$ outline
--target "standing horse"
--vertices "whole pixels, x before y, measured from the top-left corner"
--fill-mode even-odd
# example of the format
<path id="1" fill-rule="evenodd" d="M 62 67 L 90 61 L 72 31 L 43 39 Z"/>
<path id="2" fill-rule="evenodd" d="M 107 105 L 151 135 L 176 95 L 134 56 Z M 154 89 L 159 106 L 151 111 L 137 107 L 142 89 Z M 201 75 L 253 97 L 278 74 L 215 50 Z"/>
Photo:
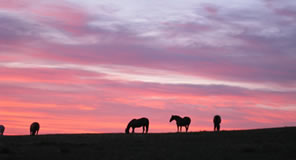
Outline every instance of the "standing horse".
<path id="1" fill-rule="evenodd" d="M 219 115 L 215 115 L 213 120 L 214 126 L 214 131 L 215 131 L 219 132 L 220 130 L 221 117 Z"/>
<path id="2" fill-rule="evenodd" d="M 40 128 L 40 126 L 38 122 L 37 122 L 35 122 L 31 124 L 30 129 L 30 135 L 35 136 L 36 134 L 37 136 Z"/>
<path id="3" fill-rule="evenodd" d="M 134 133 L 135 128 L 142 127 L 143 127 L 143 132 L 141 133 L 146 133 L 146 134 L 148 133 L 149 125 L 149 120 L 147 118 L 143 117 L 144 118 L 136 119 L 132 119 L 128 124 L 126 130 L 125 129 L 126 134 L 129 134 L 130 128 L 132 128 L 132 133 Z"/>
<path id="4" fill-rule="evenodd" d="M 0 135 L 1 137 L 4 133 L 5 129 L 4 125 L 0 125 Z"/>
<path id="5" fill-rule="evenodd" d="M 176 120 L 177 130 L 177 132 L 182 132 L 182 126 L 185 126 L 186 130 L 187 133 L 188 131 L 188 129 L 191 122 L 191 119 L 188 117 L 181 118 L 180 116 L 176 115 L 172 115 L 169 122 L 173 122 L 171 121 Z"/>

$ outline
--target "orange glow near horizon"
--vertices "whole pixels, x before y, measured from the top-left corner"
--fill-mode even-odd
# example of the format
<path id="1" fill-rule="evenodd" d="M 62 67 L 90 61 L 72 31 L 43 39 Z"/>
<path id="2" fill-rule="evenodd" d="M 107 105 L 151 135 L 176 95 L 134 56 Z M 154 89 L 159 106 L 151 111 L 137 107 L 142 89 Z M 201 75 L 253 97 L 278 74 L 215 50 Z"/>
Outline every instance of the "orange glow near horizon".
<path id="1" fill-rule="evenodd" d="M 52 85 L 57 85 L 64 84 L 63 88 L 56 87 L 52 90 L 34 89 L 25 85 L 20 88 L 16 87 L 6 91 L 9 94 L 1 94 L 0 111 L 0 122 L 6 126 L 6 135 L 24 135 L 28 134 L 28 127 L 32 122 L 37 121 L 41 124 L 41 129 L 40 134 L 71 133 L 121 133 L 132 118 L 147 117 L 151 120 L 150 132 L 175 132 L 176 127 L 174 123 L 169 123 L 168 120 L 171 114 L 179 114 L 182 116 L 189 116 L 193 119 L 189 131 L 212 131 L 212 116 L 219 113 L 223 118 L 222 129 L 226 130 L 241 129 L 248 129 L 248 125 L 242 126 L 238 123 L 243 123 L 250 122 L 250 126 L 256 126 L 253 128 L 282 126 L 287 121 L 295 121 L 295 111 L 283 106 L 293 105 L 295 100 L 280 94 L 257 91 L 258 92 L 246 90 L 243 95 L 202 95 L 209 93 L 197 92 L 192 92 L 190 88 L 181 88 L 176 85 L 169 85 L 149 84 L 151 88 L 141 89 L 142 85 L 145 87 L 145 82 L 140 82 L 135 85 L 135 82 L 125 82 L 113 80 L 95 82 L 102 86 L 98 88 L 92 88 L 88 87 L 88 81 L 83 81 L 86 83 L 56 83 L 52 80 L 44 81 L 41 75 L 40 80 L 32 79 L 18 79 L 19 84 L 40 82 Z M 73 84 L 79 84 L 81 90 L 73 89 L 67 90 Z M 77 72 L 68 71 L 67 74 L 73 77 Z M 62 82 L 65 76 L 59 77 L 55 78 Z M 7 76 L 0 80 L 1 82 L 11 78 Z M 272 100 L 261 98 L 268 95 Z M 175 92 L 176 88 L 183 92 Z M 270 109 L 264 108 L 269 105 Z M 263 108 L 257 108 L 261 105 Z M 130 85 L 134 87 L 127 87 Z M 272 108 L 276 109 L 274 112 Z"/>

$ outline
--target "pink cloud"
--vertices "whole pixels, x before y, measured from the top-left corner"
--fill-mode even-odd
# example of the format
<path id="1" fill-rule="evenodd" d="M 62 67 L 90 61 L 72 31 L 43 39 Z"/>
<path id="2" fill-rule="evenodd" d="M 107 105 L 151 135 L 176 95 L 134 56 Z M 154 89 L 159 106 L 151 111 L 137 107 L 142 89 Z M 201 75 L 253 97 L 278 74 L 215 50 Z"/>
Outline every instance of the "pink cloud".
<path id="1" fill-rule="evenodd" d="M 64 84 L 81 84 L 88 80 L 84 80 L 80 78 L 87 77 L 96 77 L 98 78 L 104 75 L 100 74 L 91 72 L 76 70 L 58 68 L 54 69 L 46 68 L 25 68 L 27 69 L 19 68 L 7 68 L 3 67 L 1 68 L 0 69 L 0 74 L 4 75 L 6 76 L 1 77 L 0 81 L 4 82 L 17 83 L 19 82 L 24 83 L 43 83 Z"/>
<path id="2" fill-rule="evenodd" d="M 272 10 L 275 14 L 282 16 L 293 18 L 294 21 L 296 17 L 296 15 L 295 8 L 292 7 L 294 7 L 293 5 L 289 5 L 290 2 L 285 5 L 282 5 L 282 2 L 281 5 L 278 5 L 279 2 L 278 1 L 270 0 L 265 0 L 265 3 L 267 8 Z"/>
<path id="3" fill-rule="evenodd" d="M 25 8 L 29 6 L 30 2 L 34 2 L 34 0 L 18 1 L 20 0 L 10 0 L 8 1 L 4 0 L 0 0 L 0 8 L 5 9 L 13 10 L 17 10 Z"/>
<path id="4" fill-rule="evenodd" d="M 204 10 L 208 12 L 210 14 L 216 15 L 218 13 L 219 9 L 216 7 L 212 5 L 207 5 L 209 4 L 205 5 L 204 6 Z"/>
<path id="5" fill-rule="evenodd" d="M 55 28 L 64 31 L 62 32 L 70 33 L 76 35 L 81 35 L 86 31 L 83 31 L 83 29 L 89 21 L 90 19 L 90 15 L 82 9 L 77 6 L 72 6 L 69 4 L 66 3 L 57 5 L 53 4 L 45 7 L 39 8 L 32 10 L 33 14 L 36 15 L 37 20 Z"/>
<path id="6" fill-rule="evenodd" d="M 287 9 L 276 9 L 275 12 L 280 15 L 285 16 L 287 16 L 295 19 L 296 17 L 296 11 Z"/>

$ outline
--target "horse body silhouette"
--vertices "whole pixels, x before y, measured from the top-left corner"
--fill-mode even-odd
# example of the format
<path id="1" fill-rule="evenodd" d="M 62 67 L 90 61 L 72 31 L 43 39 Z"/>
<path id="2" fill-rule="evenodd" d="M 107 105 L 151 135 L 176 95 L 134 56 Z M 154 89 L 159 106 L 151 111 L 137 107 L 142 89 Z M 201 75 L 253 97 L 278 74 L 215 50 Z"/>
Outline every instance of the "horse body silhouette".
<path id="1" fill-rule="evenodd" d="M 149 125 L 149 120 L 147 118 L 143 117 L 144 118 L 136 119 L 132 119 L 128 124 L 126 130 L 125 129 L 126 134 L 129 134 L 130 128 L 132 128 L 132 133 L 134 133 L 135 128 L 142 127 L 143 127 L 143 132 L 141 133 L 148 133 Z"/>
<path id="2" fill-rule="evenodd" d="M 37 136 L 40 128 L 40 126 L 38 122 L 37 122 L 35 122 L 31 124 L 30 129 L 30 135 L 35 136 L 36 134 Z"/>
<path id="3" fill-rule="evenodd" d="M 181 118 L 180 116 L 176 115 L 172 115 L 169 122 L 172 122 L 174 119 L 176 122 L 177 128 L 177 132 L 182 132 L 182 126 L 185 126 L 186 130 L 186 132 L 188 132 L 189 126 L 191 122 L 191 119 L 188 117 Z"/>
<path id="4" fill-rule="evenodd" d="M 220 130 L 221 117 L 219 115 L 215 115 L 213 120 L 214 126 L 214 131 L 215 131 L 219 132 Z"/>
<path id="5" fill-rule="evenodd" d="M 1 137 L 4 133 L 5 129 L 4 125 L 0 125 L 0 135 Z"/>

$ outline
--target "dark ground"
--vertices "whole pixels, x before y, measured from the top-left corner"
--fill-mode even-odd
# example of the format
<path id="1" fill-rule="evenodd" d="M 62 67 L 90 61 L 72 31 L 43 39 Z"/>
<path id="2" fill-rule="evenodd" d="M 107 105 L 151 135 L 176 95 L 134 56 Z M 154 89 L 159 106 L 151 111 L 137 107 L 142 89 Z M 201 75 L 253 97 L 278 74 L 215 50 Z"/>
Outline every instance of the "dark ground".
<path id="1" fill-rule="evenodd" d="M 216 159 L 223 160 L 273 160 L 296 160 L 296 127 L 281 128 L 237 131 L 224 131 L 219 133 L 207 132 L 196 132 L 185 134 L 167 133 L 142 135 L 142 134 L 129 135 L 121 134 L 103 134 L 59 135 L 42 135 L 33 137 L 31 136 L 6 136 L 0 137 L 0 160 L 11 159 L 19 159 L 23 160 L 27 159 L 52 160 L 62 159 L 81 160 L 87 159 L 130 160 L 139 160 L 143 159 L 148 160 L 184 159 L 205 160 L 212 160 Z"/>

